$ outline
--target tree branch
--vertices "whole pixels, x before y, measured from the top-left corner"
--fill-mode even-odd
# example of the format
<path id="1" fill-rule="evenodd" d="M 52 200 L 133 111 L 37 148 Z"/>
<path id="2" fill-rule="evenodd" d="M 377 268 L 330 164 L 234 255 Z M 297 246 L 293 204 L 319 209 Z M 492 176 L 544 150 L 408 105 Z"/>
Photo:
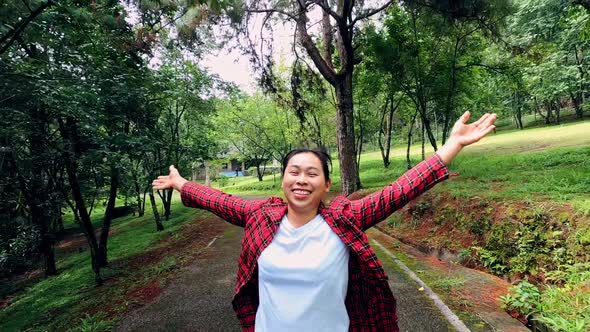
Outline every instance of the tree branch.
<path id="1" fill-rule="evenodd" d="M 318 5 L 322 10 L 324 12 L 328 14 L 334 18 L 337 22 L 340 22 L 343 18 L 343 17 L 339 15 L 329 7 L 327 1 L 321 0 L 311 0 L 310 4 L 311 3 Z"/>
<path id="2" fill-rule="evenodd" d="M 297 21 L 297 30 L 300 36 L 300 40 L 302 45 L 306 50 L 308 54 L 322 75 L 329 83 L 333 85 L 337 84 L 337 76 L 333 68 L 329 66 L 325 59 L 322 57 L 320 52 L 316 46 L 313 42 L 310 35 L 308 34 L 305 21 L 307 17 L 304 12 L 301 17 Z"/>
<path id="3" fill-rule="evenodd" d="M 282 10 L 274 9 L 269 9 L 263 8 L 265 9 L 245 9 L 246 12 L 251 13 L 266 13 L 273 14 L 275 13 L 287 16 L 288 17 L 293 20 L 297 20 L 296 14 L 294 15 L 290 13 L 286 12 Z"/>
<path id="4" fill-rule="evenodd" d="M 7 32 L 5 35 L 0 38 L 0 44 L 7 42 L 1 49 L 0 47 L 0 55 L 6 52 L 6 51 L 17 39 L 22 33 L 28 24 L 35 18 L 39 15 L 46 9 L 56 3 L 52 0 L 48 0 L 48 1 L 39 6 L 36 10 L 32 11 L 29 16 L 25 19 L 16 27 Z"/>
<path id="5" fill-rule="evenodd" d="M 359 21 L 365 19 L 374 15 L 382 11 L 392 4 L 394 0 L 389 0 L 382 6 L 378 8 L 374 9 L 369 9 L 362 14 L 358 15 L 349 25 L 350 29 L 351 28 Z"/>
<path id="6" fill-rule="evenodd" d="M 503 74 L 506 67 L 496 67 L 480 63 L 471 63 L 455 67 L 457 71 L 471 67 L 481 67 L 493 72 Z"/>

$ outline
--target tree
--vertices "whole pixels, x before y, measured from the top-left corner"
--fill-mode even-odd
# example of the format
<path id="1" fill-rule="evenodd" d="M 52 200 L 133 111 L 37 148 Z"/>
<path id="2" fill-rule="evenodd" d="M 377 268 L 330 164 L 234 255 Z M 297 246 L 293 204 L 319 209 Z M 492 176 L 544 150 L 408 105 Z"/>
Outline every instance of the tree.
<path id="1" fill-rule="evenodd" d="M 315 67 L 334 89 L 336 98 L 336 133 L 341 175 L 342 190 L 344 194 L 348 195 L 360 188 L 354 131 L 353 74 L 354 66 L 362 60 L 356 55 L 355 34 L 358 23 L 382 11 L 390 5 L 392 1 L 387 1 L 378 8 L 368 8 L 364 2 L 359 2 L 340 0 L 331 2 L 326 0 L 312 1 L 258 1 L 247 2 L 246 9 L 247 13 L 246 26 L 248 26 L 249 18 L 258 13 L 264 13 L 265 17 L 263 26 L 269 28 L 268 23 L 273 14 L 281 19 L 291 21 L 295 26 L 295 38 L 311 59 Z M 321 14 L 319 36 L 315 37 L 310 18 L 315 9 Z M 272 83 L 271 62 L 263 72 L 262 82 L 266 84 L 269 91 L 273 91 Z M 260 59 L 268 60 L 270 58 L 254 54 L 254 61 L 262 66 Z"/>
<path id="2" fill-rule="evenodd" d="M 189 169 L 192 162 L 196 160 L 208 160 L 215 145 L 208 135 L 210 124 L 208 119 L 214 112 L 211 93 L 213 82 L 212 78 L 198 66 L 195 62 L 185 58 L 179 50 L 182 46 L 172 41 L 169 47 L 166 51 L 162 60 L 163 64 L 156 72 L 157 87 L 158 89 L 156 106 L 160 110 L 157 124 L 159 135 L 156 139 L 163 143 L 154 153 L 157 172 L 164 172 L 169 165 L 173 164 L 180 169 Z M 164 205 L 164 216 L 167 221 L 171 213 L 170 209 L 172 194 L 172 189 L 164 192 L 157 191 Z"/>
<path id="3" fill-rule="evenodd" d="M 509 24 L 510 40 L 513 45 L 514 56 L 529 64 L 524 71 L 524 80 L 531 93 L 535 111 L 543 117 L 546 123 L 559 122 L 559 113 L 563 99 L 570 99 L 577 117 L 582 118 L 588 85 L 588 51 L 587 28 L 590 16 L 585 9 L 568 1 L 556 0 L 531 1 L 523 0 L 516 3 L 517 9 Z"/>
<path id="4" fill-rule="evenodd" d="M 218 124 L 217 130 L 220 140 L 225 141 L 238 151 L 243 159 L 256 167 L 258 179 L 262 181 L 264 173 L 263 165 L 271 159 L 280 160 L 292 149 L 294 144 L 300 137 L 292 125 L 296 122 L 292 113 L 281 109 L 271 100 L 259 94 L 251 97 L 238 95 L 229 101 L 220 103 L 219 113 L 216 119 Z"/>

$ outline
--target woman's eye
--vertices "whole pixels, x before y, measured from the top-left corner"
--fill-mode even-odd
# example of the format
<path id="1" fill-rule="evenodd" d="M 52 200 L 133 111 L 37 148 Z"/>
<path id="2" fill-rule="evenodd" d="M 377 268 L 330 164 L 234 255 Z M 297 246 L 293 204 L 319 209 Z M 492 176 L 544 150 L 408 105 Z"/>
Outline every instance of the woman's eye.
<path id="1" fill-rule="evenodd" d="M 316 174 L 312 173 L 308 175 L 311 177 L 314 177 L 318 175 Z"/>
<path id="2" fill-rule="evenodd" d="M 294 175 L 298 175 L 298 172 L 294 171 L 292 171 L 288 174 Z"/>

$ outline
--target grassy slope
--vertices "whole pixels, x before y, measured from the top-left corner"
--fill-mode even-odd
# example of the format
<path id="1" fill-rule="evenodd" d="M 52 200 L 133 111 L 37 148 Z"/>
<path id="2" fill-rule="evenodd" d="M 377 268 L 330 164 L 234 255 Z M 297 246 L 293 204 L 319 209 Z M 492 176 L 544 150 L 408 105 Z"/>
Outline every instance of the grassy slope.
<path id="1" fill-rule="evenodd" d="M 65 320 L 74 319 L 73 324 L 80 323 L 82 317 L 72 318 L 71 314 L 77 312 L 77 307 L 92 307 L 94 300 L 101 301 L 105 299 L 93 298 L 98 295 L 94 287 L 94 275 L 91 270 L 89 253 L 87 249 L 78 254 L 78 247 L 86 247 L 85 239 L 70 250 L 57 251 L 57 267 L 60 275 L 44 279 L 19 294 L 11 300 L 11 305 L 0 312 L 0 331 L 15 331 L 22 330 L 26 327 L 39 326 L 34 330 L 56 329 L 47 327 L 59 325 L 67 322 L 56 322 L 55 318 Z M 170 220 L 165 222 L 165 230 L 161 232 L 156 232 L 152 212 L 148 205 L 145 216 L 140 218 L 131 216 L 115 219 L 112 226 L 112 234 L 109 239 L 109 262 L 123 261 L 158 247 L 162 241 L 179 233 L 179 229 L 184 226 L 198 214 L 206 212 L 184 207 L 177 198 L 173 203 L 173 214 Z M 103 278 L 115 280 L 120 277 L 129 277 L 128 272 L 142 274 L 139 283 L 160 272 L 157 266 L 146 266 L 142 271 L 126 271 L 126 265 L 102 270 Z M 100 219 L 100 213 L 96 212 L 94 223 Z M 51 317 L 52 324 L 47 323 Z M 165 262 L 169 265 L 175 262 Z"/>

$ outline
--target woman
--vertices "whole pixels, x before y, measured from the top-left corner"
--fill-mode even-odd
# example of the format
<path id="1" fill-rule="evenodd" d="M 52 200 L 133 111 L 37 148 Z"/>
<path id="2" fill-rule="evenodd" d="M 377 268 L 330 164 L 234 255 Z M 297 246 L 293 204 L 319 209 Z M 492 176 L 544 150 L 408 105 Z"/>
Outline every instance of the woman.
<path id="1" fill-rule="evenodd" d="M 329 156 L 322 152 L 304 149 L 291 151 L 284 159 L 282 186 L 286 201 L 276 197 L 265 200 L 248 201 L 183 179 L 172 165 L 168 176 L 161 176 L 153 182 L 154 189 L 175 189 L 180 191 L 183 203 L 188 206 L 206 209 L 235 225 L 245 228 L 238 268 L 236 289 L 232 304 L 244 331 L 398 331 L 395 299 L 389 287 L 385 273 L 368 241 L 364 231 L 382 220 L 417 196 L 448 177 L 447 166 L 463 147 L 478 141 L 494 129 L 495 114 L 486 114 L 473 124 L 467 124 L 470 115 L 467 111 L 455 124 L 447 143 L 432 156 L 414 167 L 382 190 L 359 200 L 351 201 L 341 196 L 334 198 L 327 207 L 321 201 L 331 185 L 328 166 Z"/>

